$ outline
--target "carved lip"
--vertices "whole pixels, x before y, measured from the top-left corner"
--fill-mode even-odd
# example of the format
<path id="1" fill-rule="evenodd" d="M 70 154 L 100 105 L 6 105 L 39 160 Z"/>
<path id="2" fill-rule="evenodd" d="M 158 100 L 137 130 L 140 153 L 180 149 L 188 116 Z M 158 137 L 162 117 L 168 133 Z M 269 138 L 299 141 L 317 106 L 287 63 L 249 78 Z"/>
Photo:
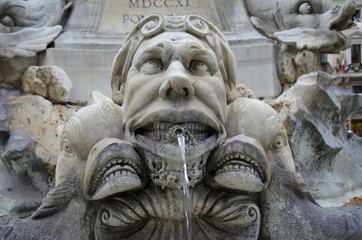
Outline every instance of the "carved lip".
<path id="1" fill-rule="evenodd" d="M 179 151 L 177 138 L 174 130 L 178 128 L 182 128 L 185 136 L 186 150 L 186 156 L 188 163 L 194 163 L 200 161 L 200 157 L 217 146 L 225 136 L 225 129 L 223 125 L 216 116 L 196 110 L 183 109 L 179 111 L 172 109 L 162 109 L 136 119 L 128 121 L 125 128 L 127 138 L 135 144 L 141 150 L 146 150 L 157 156 L 168 160 L 168 167 L 173 168 L 169 164 L 180 164 Z"/>
<path id="2" fill-rule="evenodd" d="M 261 166 L 258 162 L 258 160 L 242 152 L 234 152 L 236 153 L 231 153 L 228 155 L 224 156 L 213 170 L 214 174 L 216 175 L 224 172 L 233 171 L 241 171 L 245 173 L 245 174 L 252 175 L 253 178 L 258 178 L 263 182 L 267 181 L 266 180 L 266 176 Z"/>
<path id="3" fill-rule="evenodd" d="M 264 190 L 267 186 L 270 180 L 270 166 L 264 152 L 263 148 L 253 139 L 241 135 L 230 139 L 223 143 L 223 145 L 218 149 L 210 160 L 207 167 L 209 173 L 208 178 L 210 183 L 219 187 L 232 189 L 251 192 L 258 192 Z"/>
<path id="4" fill-rule="evenodd" d="M 116 139 L 106 139 L 102 140 L 94 146 L 88 158 L 84 183 L 84 193 L 87 198 L 93 200 L 97 200 L 122 192 L 130 190 L 139 189 L 144 183 L 143 177 L 145 176 L 141 160 L 133 148 L 128 144 Z"/>
<path id="5" fill-rule="evenodd" d="M 331 10 L 327 12 L 325 17 L 326 21 L 329 21 L 329 28 L 327 29 L 333 29 L 339 31 L 345 30 L 348 26 L 348 25 L 351 21 L 351 17 L 352 17 L 356 9 L 356 7 L 355 3 L 351 0 L 349 0 L 342 6 L 337 5 Z"/>
<path id="6" fill-rule="evenodd" d="M 186 143 L 190 143 L 193 140 L 202 141 L 215 134 L 215 130 L 206 124 L 193 122 L 182 123 L 178 123 L 166 122 L 163 121 L 159 122 L 153 122 L 147 125 L 136 130 L 136 134 L 142 135 L 152 139 L 156 141 L 160 141 L 173 142 L 177 141 L 177 131 L 181 131 L 184 135 L 186 139 Z"/>
<path id="7" fill-rule="evenodd" d="M 178 126 L 182 127 L 188 131 L 190 135 L 194 136 L 197 139 L 204 139 L 218 133 L 220 130 L 219 124 L 211 117 L 201 111 L 193 110 L 178 111 L 166 109 L 154 112 L 145 117 L 134 125 L 133 129 L 129 129 L 134 131 L 136 135 L 143 135 L 156 140 L 163 140 L 173 142 L 174 140 L 171 136 L 167 136 L 167 132 L 168 133 L 172 134 L 171 130 Z"/>

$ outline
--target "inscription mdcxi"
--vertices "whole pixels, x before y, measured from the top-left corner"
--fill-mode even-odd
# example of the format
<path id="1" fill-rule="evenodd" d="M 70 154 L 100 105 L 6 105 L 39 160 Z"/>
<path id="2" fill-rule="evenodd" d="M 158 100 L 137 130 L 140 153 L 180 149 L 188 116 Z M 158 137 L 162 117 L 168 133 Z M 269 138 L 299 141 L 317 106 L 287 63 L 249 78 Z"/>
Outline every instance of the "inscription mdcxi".
<path id="1" fill-rule="evenodd" d="M 103 2 L 104 8 L 99 20 L 100 22 L 98 32 L 106 34 L 123 34 L 127 33 L 142 19 L 146 16 L 157 13 L 158 14 L 174 15 L 197 14 L 215 22 L 219 22 L 218 15 L 213 1 L 207 0 L 197 0 L 199 1 L 191 0 L 130 0 L 126 1 L 108 0 Z"/>
<path id="2" fill-rule="evenodd" d="M 129 0 L 129 6 L 130 8 L 135 7 L 139 8 L 140 7 L 145 8 L 154 7 L 158 8 L 167 7 L 171 8 L 174 7 L 189 7 L 189 0 L 141 0 L 143 1 L 137 0 Z"/>

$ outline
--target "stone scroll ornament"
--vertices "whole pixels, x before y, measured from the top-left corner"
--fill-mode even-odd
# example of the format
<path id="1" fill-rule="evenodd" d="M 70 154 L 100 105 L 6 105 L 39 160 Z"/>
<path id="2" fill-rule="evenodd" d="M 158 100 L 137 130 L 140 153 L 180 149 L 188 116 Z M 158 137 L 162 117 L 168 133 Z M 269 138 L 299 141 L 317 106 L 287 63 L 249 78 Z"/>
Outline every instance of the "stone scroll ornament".
<path id="1" fill-rule="evenodd" d="M 85 107 L 76 113 L 64 128 L 56 172 L 55 188 L 50 191 L 30 218 L 20 219 L 4 216 L 0 218 L 0 238 L 9 239 L 228 239 L 360 239 L 362 235 L 362 208 L 355 206 L 343 208 L 325 209 L 317 205 L 305 189 L 303 180 L 296 171 L 286 132 L 276 112 L 268 105 L 260 101 L 241 97 L 236 93 L 235 78 L 235 60 L 226 40 L 219 30 L 208 21 L 195 15 L 179 16 L 152 15 L 142 20 L 131 32 L 113 62 L 111 83 L 113 102 L 105 101 Z M 191 199 L 191 218 L 192 236 L 187 235 L 183 190 L 182 162 L 175 129 L 182 132 L 186 140 L 186 161 Z"/>
<path id="2" fill-rule="evenodd" d="M 10 58 L 15 56 L 26 57 L 34 56 L 38 52 L 45 50 L 48 44 L 54 40 L 62 30 L 62 24 L 72 5 L 71 1 L 63 0 L 0 0 L 0 57 Z"/>
<path id="3" fill-rule="evenodd" d="M 309 1 L 289 0 L 246 0 L 246 5 L 250 15 L 250 20 L 253 25 L 265 35 L 270 38 L 275 39 L 282 43 L 277 65 L 278 73 L 281 83 L 295 83 L 298 77 L 311 72 L 324 70 L 318 58 L 318 53 L 336 53 L 349 47 L 349 43 L 346 36 L 339 32 L 353 26 L 352 19 L 353 15 L 356 9 L 356 5 L 353 0 L 346 0 L 342 6 L 338 5 L 333 8 L 333 0 L 313 0 Z"/>

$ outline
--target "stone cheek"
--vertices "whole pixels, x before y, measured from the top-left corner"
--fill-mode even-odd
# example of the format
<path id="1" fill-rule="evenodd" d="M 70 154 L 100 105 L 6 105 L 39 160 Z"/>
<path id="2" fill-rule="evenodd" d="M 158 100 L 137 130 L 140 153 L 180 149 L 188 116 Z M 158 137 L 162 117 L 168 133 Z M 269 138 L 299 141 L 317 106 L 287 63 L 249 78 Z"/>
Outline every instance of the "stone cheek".
<path id="1" fill-rule="evenodd" d="M 56 157 L 59 151 L 59 142 L 62 131 L 63 128 L 69 118 L 79 108 L 69 109 L 60 105 L 53 105 L 52 103 L 40 96 L 32 95 L 27 95 L 25 96 L 12 96 L 8 97 L 4 105 L 6 111 L 9 115 L 6 120 L 2 122 L 3 126 L 12 133 L 18 129 L 22 129 L 33 139 L 37 142 L 36 149 L 36 153 L 42 153 L 37 156 L 53 166 L 56 164 Z"/>

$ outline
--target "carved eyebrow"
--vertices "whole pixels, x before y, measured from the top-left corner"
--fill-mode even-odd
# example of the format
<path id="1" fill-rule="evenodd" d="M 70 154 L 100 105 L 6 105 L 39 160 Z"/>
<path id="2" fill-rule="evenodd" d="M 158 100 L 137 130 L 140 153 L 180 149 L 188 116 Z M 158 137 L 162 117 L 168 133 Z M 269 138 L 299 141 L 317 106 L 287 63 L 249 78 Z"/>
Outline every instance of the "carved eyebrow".
<path id="1" fill-rule="evenodd" d="M 203 62 L 207 64 L 210 69 L 209 69 L 212 73 L 216 73 L 218 70 L 217 60 L 215 59 L 215 55 L 213 51 L 209 49 L 206 48 L 200 44 L 192 41 L 186 41 L 181 44 L 181 49 L 180 51 L 183 62 L 187 64 L 186 68 L 188 68 L 191 61 L 194 60 L 198 60 Z"/>
<path id="2" fill-rule="evenodd" d="M 164 64 L 170 59 L 172 52 L 172 45 L 169 41 L 165 40 L 161 40 L 163 41 L 158 42 L 152 46 L 152 45 L 148 47 L 137 57 L 136 58 L 136 64 L 135 64 L 137 68 L 140 68 L 143 63 L 148 60 L 156 58 L 160 58 Z"/>

